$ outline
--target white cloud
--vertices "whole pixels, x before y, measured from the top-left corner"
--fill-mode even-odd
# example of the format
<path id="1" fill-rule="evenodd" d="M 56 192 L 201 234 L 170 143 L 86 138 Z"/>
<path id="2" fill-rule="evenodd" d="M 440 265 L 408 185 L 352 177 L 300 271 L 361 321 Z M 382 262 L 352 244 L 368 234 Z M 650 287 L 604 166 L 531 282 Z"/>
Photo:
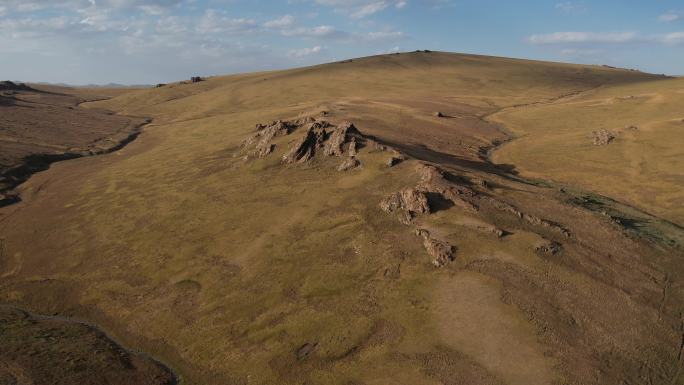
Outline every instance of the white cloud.
<path id="1" fill-rule="evenodd" d="M 68 18 L 60 16 L 60 17 L 45 18 L 37 19 L 33 18 L 11 19 L 6 19 L 0 20 L 0 31 L 4 32 L 13 39 L 38 38 L 50 36 L 54 34 L 67 31 L 75 27 L 75 21 Z"/>
<path id="2" fill-rule="evenodd" d="M 391 32 L 370 32 L 365 35 L 367 40 L 373 41 L 386 40 L 400 40 L 405 38 L 405 33 L 398 31 Z"/>
<path id="3" fill-rule="evenodd" d="M 285 29 L 280 32 L 284 36 L 293 37 L 316 38 L 326 38 L 330 39 L 347 37 L 349 35 L 347 33 L 339 30 L 334 27 L 326 25 L 323 25 L 314 27 L 311 28 L 301 27 L 290 29 Z"/>
<path id="4" fill-rule="evenodd" d="M 601 32 L 597 33 L 593 32 L 555 32 L 548 34 L 539 34 L 533 35 L 528 38 L 529 43 L 542 45 L 559 44 L 592 43 L 627 43 L 637 41 L 638 35 L 633 32 Z"/>
<path id="5" fill-rule="evenodd" d="M 361 19 L 372 15 L 382 11 L 393 5 L 396 9 L 400 9 L 406 6 L 407 2 L 406 0 L 313 0 L 315 4 L 332 7 L 337 12 L 348 16 L 355 19 Z"/>
<path id="6" fill-rule="evenodd" d="M 381 11 L 388 7 L 388 3 L 385 1 L 377 1 L 365 5 L 354 11 L 349 15 L 353 18 L 359 19 L 360 18 L 364 18 L 371 15 Z"/>
<path id="7" fill-rule="evenodd" d="M 682 14 L 673 11 L 669 11 L 659 16 L 659 20 L 663 22 L 674 22 L 679 20 L 682 19 Z"/>
<path id="8" fill-rule="evenodd" d="M 219 13 L 218 11 L 210 9 L 206 11 L 200 19 L 196 28 L 197 32 L 204 34 L 229 33 L 234 34 L 245 33 L 254 31 L 257 26 L 256 21 L 252 19 L 240 18 L 230 18 Z"/>
<path id="9" fill-rule="evenodd" d="M 97 76 L 106 81 L 156 82 L 172 79 L 180 73 L 183 77 L 212 69 L 213 74 L 278 68 L 285 63 L 310 63 L 327 57 L 326 45 L 363 45 L 365 50 L 396 45 L 407 36 L 388 25 L 379 30 L 368 32 L 373 22 L 353 22 L 349 28 L 359 28 L 347 31 L 333 24 L 314 23 L 306 13 L 252 17 L 215 4 L 225 4 L 236 0 L 211 0 L 217 9 L 207 9 L 197 0 L 0 0 L 0 20 L 0 58 L 12 52 L 19 52 L 26 57 L 47 56 L 60 58 L 62 66 L 41 65 L 38 60 L 20 59 L 35 64 L 21 65 L 18 57 L 13 64 L 0 59 L 0 69 L 10 75 L 28 80 L 55 80 L 55 76 L 64 76 L 60 81 L 72 81 L 89 76 Z M 407 1 L 383 0 L 295 0 L 309 2 L 320 1 L 351 18 L 363 19 L 379 12 L 406 8 Z M 87 73 L 60 73 L 58 68 L 70 68 L 75 65 L 88 69 Z M 279 34 L 278 47 L 267 46 Z M 428 0 L 412 0 L 416 3 Z"/>
<path id="10" fill-rule="evenodd" d="M 313 46 L 315 47 L 292 50 L 288 51 L 288 56 L 291 57 L 295 58 L 299 58 L 312 55 L 321 53 L 323 48 L 320 46 Z"/>
<path id="11" fill-rule="evenodd" d="M 643 35 L 633 32 L 557 32 L 546 34 L 531 35 L 527 40 L 529 43 L 537 45 L 554 45 L 558 46 L 577 45 L 581 46 L 592 45 L 623 45 L 639 43 L 662 44 L 675 45 L 684 43 L 684 32 L 678 31 L 665 34 Z"/>
<path id="12" fill-rule="evenodd" d="M 563 12 L 568 13 L 584 13 L 587 9 L 583 2 L 571 1 L 566 1 L 564 2 L 556 3 L 555 8 Z"/>
<path id="13" fill-rule="evenodd" d="M 588 56 L 592 57 L 603 53 L 603 50 L 595 49 L 585 49 L 569 48 L 565 48 L 560 51 L 561 55 L 571 57 L 583 57 Z"/>
<path id="14" fill-rule="evenodd" d="M 139 6 L 138 5 L 138 9 L 149 15 L 153 15 L 156 16 L 164 14 L 167 10 L 166 8 L 158 5 L 152 4 L 144 4 Z"/>
<path id="15" fill-rule="evenodd" d="M 285 15 L 281 17 L 273 20 L 268 21 L 264 23 L 264 27 L 269 28 L 276 29 L 280 29 L 292 26 L 295 22 L 295 18 L 291 15 Z"/>
<path id="16" fill-rule="evenodd" d="M 672 45 L 677 44 L 684 44 L 684 31 L 679 31 L 681 32 L 674 32 L 666 34 L 661 36 L 660 39 L 663 43 Z"/>

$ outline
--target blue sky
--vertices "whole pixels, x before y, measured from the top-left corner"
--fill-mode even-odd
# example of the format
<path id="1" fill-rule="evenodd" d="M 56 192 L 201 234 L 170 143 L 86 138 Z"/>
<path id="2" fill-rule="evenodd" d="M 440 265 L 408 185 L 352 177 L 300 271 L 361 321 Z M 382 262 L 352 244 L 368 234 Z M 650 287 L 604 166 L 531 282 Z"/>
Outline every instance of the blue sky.
<path id="1" fill-rule="evenodd" d="M 187 78 L 193 75 L 211 75 L 287 68 L 388 52 L 427 49 L 570 62 L 614 65 L 659 73 L 684 74 L 684 0 L 623 1 L 461 0 L 65 0 L 0 0 L 0 79 L 59 82 L 75 84 L 100 83 L 150 84 Z"/>

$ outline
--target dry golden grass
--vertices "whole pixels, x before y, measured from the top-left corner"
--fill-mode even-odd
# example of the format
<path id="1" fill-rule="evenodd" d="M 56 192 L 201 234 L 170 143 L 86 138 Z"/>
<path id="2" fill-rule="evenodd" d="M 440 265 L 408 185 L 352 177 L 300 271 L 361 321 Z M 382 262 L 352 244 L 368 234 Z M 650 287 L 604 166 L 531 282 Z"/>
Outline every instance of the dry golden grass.
<path id="1" fill-rule="evenodd" d="M 577 96 L 550 103 L 510 109 L 496 115 L 495 119 L 520 137 L 493 153 L 494 162 L 513 164 L 525 176 L 556 181 L 585 188 L 642 208 L 658 216 L 684 226 L 684 114 L 684 79 L 676 78 L 620 86 L 602 87 Z M 615 133 L 616 139 L 607 146 L 595 146 L 592 142 L 592 131 L 606 129 Z"/>
<path id="2" fill-rule="evenodd" d="M 483 118 L 501 108 L 544 101 L 599 87 L 623 87 L 658 78 L 632 71 L 431 52 L 381 56 L 294 70 L 212 78 L 204 82 L 137 91 L 87 106 L 155 119 L 135 142 L 113 154 L 60 163 L 21 186 L 23 202 L 0 211 L 2 249 L 0 299 L 41 312 L 74 315 L 96 321 L 128 346 L 136 346 L 169 364 L 187 384 L 524 384 L 616 384 L 641 378 L 681 381 L 676 358 L 680 336 L 673 326 L 683 300 L 676 289 L 682 267 L 672 262 L 678 254 L 613 224 L 610 219 L 571 204 L 572 195 L 526 183 L 487 163 L 482 153 L 507 136 Z M 388 169 L 388 153 L 361 149 L 362 168 L 344 173 L 335 171 L 340 159 L 320 157 L 309 163 L 288 166 L 279 161 L 295 134 L 278 139 L 274 155 L 245 162 L 240 144 L 260 123 L 324 110 L 332 122 L 349 119 L 362 131 L 405 152 L 411 159 Z M 385 195 L 417 183 L 416 165 L 422 161 L 433 162 L 468 184 L 484 179 L 489 187 L 474 187 L 484 203 L 477 213 L 447 205 L 434 214 L 417 218 L 415 226 L 430 229 L 457 246 L 457 259 L 445 269 L 435 269 L 413 228 L 380 211 L 377 205 Z M 486 204 L 489 200 L 512 204 L 527 215 L 547 219 L 546 228 Z M 542 241 L 562 242 L 562 254 L 541 256 L 533 248 Z M 502 239 L 482 227 L 494 225 L 507 231 Z M 566 237 L 547 224 L 565 225 L 572 235 Z M 303 346 L 315 346 L 305 358 L 300 351 Z M 435 110 L 453 117 L 437 119 Z"/>

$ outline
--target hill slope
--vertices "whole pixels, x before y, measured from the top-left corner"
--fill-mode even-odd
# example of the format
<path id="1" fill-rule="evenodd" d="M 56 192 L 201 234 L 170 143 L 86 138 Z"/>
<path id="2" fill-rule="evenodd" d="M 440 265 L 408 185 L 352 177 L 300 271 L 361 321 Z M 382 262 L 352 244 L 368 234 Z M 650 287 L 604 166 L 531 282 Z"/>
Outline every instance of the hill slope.
<path id="1" fill-rule="evenodd" d="M 428 52 L 365 58 L 293 70 L 212 78 L 196 84 L 180 84 L 129 93 L 90 106 L 154 119 L 138 139 L 117 153 L 59 163 L 21 186 L 23 202 L 2 209 L 0 227 L 2 246 L 0 297 L 3 301 L 46 314 L 57 313 L 96 321 L 128 346 L 135 346 L 167 363 L 186 384 L 566 384 L 681 383 L 682 231 L 669 223 L 618 202 L 567 186 L 561 191 L 551 183 L 530 182 L 511 173 L 513 165 L 496 167 L 487 160 L 488 150 L 510 138 L 505 127 L 489 119 L 503 108 L 562 100 L 601 87 L 620 87 L 667 80 L 656 76 L 618 69 Z"/>

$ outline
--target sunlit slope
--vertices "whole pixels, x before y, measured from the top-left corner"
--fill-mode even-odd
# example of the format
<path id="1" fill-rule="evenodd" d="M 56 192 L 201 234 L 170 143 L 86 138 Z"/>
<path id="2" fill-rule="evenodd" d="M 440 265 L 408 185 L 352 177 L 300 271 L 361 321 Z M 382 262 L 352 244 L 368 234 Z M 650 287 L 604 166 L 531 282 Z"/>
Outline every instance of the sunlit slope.
<path id="1" fill-rule="evenodd" d="M 508 110 L 496 115 L 495 119 L 520 136 L 495 152 L 493 158 L 495 162 L 513 164 L 525 175 L 577 185 L 637 206 L 684 226 L 684 79 L 678 78 L 626 85 L 606 87 L 555 103 Z M 593 145 L 592 132 L 601 129 L 609 130 L 615 138 L 607 145 Z"/>
<path id="2" fill-rule="evenodd" d="M 376 56 L 290 70 L 217 77 L 195 84 L 173 84 L 160 88 L 141 91 L 110 100 L 99 105 L 132 114 L 151 114 L 171 120 L 196 119 L 231 112 L 263 109 L 271 106 L 302 105 L 318 102 L 357 98 L 399 98 L 408 96 L 414 99 L 428 98 L 443 99 L 447 97 L 453 102 L 465 102 L 492 108 L 526 103 L 576 92 L 601 85 L 627 83 L 659 77 L 637 72 L 597 66 L 587 66 L 436 52 L 418 52 L 414 53 Z"/>

